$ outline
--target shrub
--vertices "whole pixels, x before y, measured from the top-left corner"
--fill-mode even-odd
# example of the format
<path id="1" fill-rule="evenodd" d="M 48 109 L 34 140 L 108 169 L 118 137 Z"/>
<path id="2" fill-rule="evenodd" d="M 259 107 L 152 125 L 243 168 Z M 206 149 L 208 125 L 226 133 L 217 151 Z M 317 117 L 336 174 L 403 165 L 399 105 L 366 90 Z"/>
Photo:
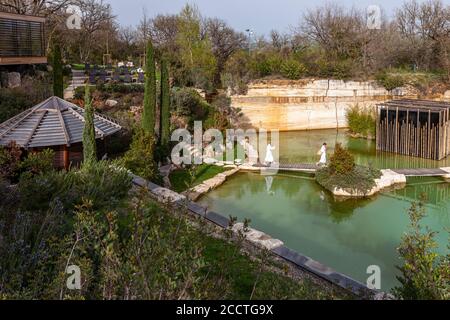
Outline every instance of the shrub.
<path id="1" fill-rule="evenodd" d="M 71 191 L 75 194 L 75 203 L 80 204 L 83 198 L 90 199 L 93 203 L 95 208 L 115 208 L 120 201 L 126 197 L 131 187 L 131 179 L 127 171 L 111 164 L 110 162 L 104 161 L 100 161 L 92 165 L 88 166 L 78 171 L 73 172 L 75 178 L 75 182 Z"/>
<path id="2" fill-rule="evenodd" d="M 358 103 L 347 110 L 346 116 L 350 132 L 365 138 L 374 138 L 376 134 L 376 117 L 375 112 L 369 109 L 364 109 L 360 108 Z"/>
<path id="3" fill-rule="evenodd" d="M 71 171 L 67 172 L 59 171 L 50 171 L 35 175 L 29 172 L 22 174 L 19 183 L 19 192 L 22 200 L 20 205 L 27 210 L 46 210 L 51 202 L 57 199 L 63 206 L 66 209 L 72 210 L 76 204 L 81 204 L 84 198 L 90 199 L 96 208 L 103 207 L 110 208 L 114 208 L 120 200 L 126 196 L 131 186 L 131 179 L 126 170 L 117 168 L 107 162 L 101 161 L 84 167 L 77 171 Z"/>
<path id="4" fill-rule="evenodd" d="M 32 174 L 40 174 L 48 172 L 54 169 L 53 163 L 55 152 L 50 149 L 46 149 L 40 152 L 28 154 L 27 158 L 21 163 L 21 169 Z"/>
<path id="5" fill-rule="evenodd" d="M 450 299 L 450 255 L 445 256 L 440 256 L 434 251 L 438 246 L 435 240 L 436 233 L 422 227 L 420 223 L 426 216 L 425 211 L 424 200 L 413 204 L 408 213 L 410 220 L 410 233 L 403 235 L 401 244 L 398 251 L 404 262 L 403 266 L 397 268 L 401 271 L 401 276 L 397 277 L 401 285 L 393 290 L 395 295 L 400 299 L 409 300 L 446 300 Z"/>
<path id="6" fill-rule="evenodd" d="M 325 56 L 320 58 L 317 62 L 317 74 L 323 77 L 327 77 L 337 79 L 347 79 L 351 78 L 354 66 L 354 62 L 348 59 L 340 60 L 330 60 Z"/>
<path id="7" fill-rule="evenodd" d="M 301 78 L 306 72 L 306 70 L 305 66 L 301 63 L 294 59 L 289 59 L 281 64 L 281 74 L 285 77 L 292 80 L 297 80 Z"/>
<path id="8" fill-rule="evenodd" d="M 336 144 L 335 153 L 330 158 L 330 162 L 328 166 L 320 169 L 316 172 L 316 181 L 321 185 L 328 190 L 333 191 L 336 189 L 342 189 L 348 192 L 355 192 L 363 194 L 366 194 L 376 185 L 374 180 L 380 177 L 382 173 L 378 170 L 370 167 L 357 166 L 352 155 L 345 149 L 340 144 Z"/>
<path id="9" fill-rule="evenodd" d="M 350 172 L 346 174 L 333 174 L 328 166 L 320 169 L 316 172 L 316 181 L 322 186 L 328 190 L 333 191 L 336 189 L 341 189 L 350 193 L 355 192 L 361 194 L 367 194 L 376 185 L 374 180 L 382 176 L 380 171 L 369 167 L 355 166 L 355 168 Z"/>
<path id="10" fill-rule="evenodd" d="M 0 88 L 0 123 L 4 122 L 13 116 L 19 113 L 32 106 L 32 101 L 24 93 L 20 88 L 10 89 Z"/>
<path id="11" fill-rule="evenodd" d="M 105 84 L 97 85 L 89 85 L 91 92 L 97 92 L 101 94 L 113 95 L 114 94 L 125 94 L 144 93 L 144 84 L 129 84 L 117 83 L 113 82 Z M 74 98 L 78 100 L 84 100 L 85 90 L 84 86 L 75 89 Z"/>
<path id="12" fill-rule="evenodd" d="M 126 153 L 119 163 L 137 175 L 147 180 L 158 181 L 159 177 L 155 161 L 155 139 L 153 134 L 144 132 L 141 128 L 137 128 L 133 136 L 133 140 L 129 150 Z"/>
<path id="13" fill-rule="evenodd" d="M 33 175 L 30 173 L 25 173 L 21 175 L 18 187 L 21 200 L 21 209 L 32 211 L 37 210 L 47 210 L 52 199 L 61 198 L 61 196 L 65 194 L 70 187 L 68 181 L 64 172 L 54 171 L 38 175 Z M 67 202 L 67 199 L 63 200 Z"/>
<path id="14" fill-rule="evenodd" d="M 22 153 L 21 149 L 15 142 L 11 142 L 7 147 L 0 147 L 0 176 L 1 176 L 13 182 L 19 176 L 20 172 L 20 165 Z"/>
<path id="15" fill-rule="evenodd" d="M 176 113 L 180 116 L 185 116 L 189 117 L 191 125 L 194 120 L 202 120 L 206 119 L 210 110 L 210 106 L 200 95 L 195 89 L 189 88 L 176 88 L 172 90 L 172 94 L 171 99 L 172 99 L 171 106 L 175 107 Z"/>
<path id="16" fill-rule="evenodd" d="M 390 91 L 394 89 L 406 85 L 405 80 L 401 75 L 391 74 L 385 71 L 376 75 L 376 79 L 379 84 L 383 86 L 386 90 Z"/>
<path id="17" fill-rule="evenodd" d="M 188 169 L 187 168 L 173 171 L 169 177 L 173 190 L 177 192 L 182 192 L 201 183 L 206 180 L 210 179 L 223 172 L 227 170 L 226 169 L 212 165 L 203 164 L 198 166 L 193 166 Z"/>
<path id="18" fill-rule="evenodd" d="M 272 67 L 271 63 L 264 54 L 256 54 L 256 56 L 251 60 L 250 64 L 250 68 L 253 74 L 257 77 L 265 77 L 271 74 L 272 72 Z"/>
<path id="19" fill-rule="evenodd" d="M 335 153 L 330 157 L 329 166 L 330 171 L 332 174 L 343 175 L 347 174 L 353 171 L 355 167 L 355 162 L 354 158 L 347 149 L 343 148 L 341 143 L 337 143 L 335 147 Z"/>

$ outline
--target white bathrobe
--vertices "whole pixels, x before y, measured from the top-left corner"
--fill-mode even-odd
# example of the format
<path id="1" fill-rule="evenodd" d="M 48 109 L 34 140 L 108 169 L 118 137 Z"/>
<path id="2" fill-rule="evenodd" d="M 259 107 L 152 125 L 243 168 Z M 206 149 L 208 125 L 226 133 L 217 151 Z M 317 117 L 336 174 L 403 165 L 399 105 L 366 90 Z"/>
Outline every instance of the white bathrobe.
<path id="1" fill-rule="evenodd" d="M 276 149 L 276 148 L 271 146 L 271 144 L 270 143 L 267 147 L 266 152 L 265 163 L 273 163 L 274 161 L 274 159 L 272 151 Z"/>
<path id="2" fill-rule="evenodd" d="M 321 157 L 319 163 L 322 164 L 326 164 L 327 162 L 327 150 L 326 146 L 322 146 L 321 150 L 320 151 Z"/>

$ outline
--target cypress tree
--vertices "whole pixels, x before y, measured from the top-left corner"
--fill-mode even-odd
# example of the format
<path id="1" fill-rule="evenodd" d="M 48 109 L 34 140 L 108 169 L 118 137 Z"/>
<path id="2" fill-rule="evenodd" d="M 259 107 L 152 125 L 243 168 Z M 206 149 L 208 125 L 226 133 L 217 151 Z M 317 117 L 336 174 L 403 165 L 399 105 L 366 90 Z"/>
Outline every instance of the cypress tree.
<path id="1" fill-rule="evenodd" d="M 169 74 L 167 62 L 165 59 L 162 59 L 161 64 L 161 85 L 160 106 L 161 110 L 160 115 L 160 142 L 162 146 L 167 146 L 169 142 L 170 138 L 170 93 Z"/>
<path id="2" fill-rule="evenodd" d="M 55 96 L 62 98 L 64 98 L 64 93 L 63 74 L 62 65 L 61 50 L 59 44 L 55 44 L 54 48 L 53 49 L 53 92 Z"/>
<path id="3" fill-rule="evenodd" d="M 155 129 L 156 99 L 156 78 L 155 65 L 154 52 L 153 45 L 150 39 L 147 44 L 146 66 L 145 68 L 146 80 L 145 85 L 144 100 L 144 104 L 142 122 L 142 127 L 144 131 L 153 135 L 155 133 Z"/>
<path id="4" fill-rule="evenodd" d="M 83 134 L 83 148 L 84 164 L 91 164 L 97 162 L 96 145 L 95 133 L 94 120 L 94 110 L 93 108 L 89 90 L 89 85 L 85 85 L 85 109 L 84 116 L 85 120 Z"/>

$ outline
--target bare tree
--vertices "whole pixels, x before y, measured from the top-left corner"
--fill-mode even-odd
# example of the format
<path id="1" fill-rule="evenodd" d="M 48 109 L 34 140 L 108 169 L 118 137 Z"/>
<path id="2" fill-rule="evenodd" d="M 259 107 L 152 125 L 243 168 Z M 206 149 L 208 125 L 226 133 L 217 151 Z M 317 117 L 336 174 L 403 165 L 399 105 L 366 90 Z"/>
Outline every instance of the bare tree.
<path id="1" fill-rule="evenodd" d="M 138 52 L 138 38 L 137 33 L 135 28 L 131 26 L 127 26 L 125 27 L 121 27 L 118 31 L 117 37 L 115 37 L 112 39 L 114 42 L 114 46 L 111 47 L 111 50 L 115 57 L 121 59 L 126 59 L 130 56 L 132 56 Z"/>
<path id="2" fill-rule="evenodd" d="M 364 15 L 359 11 L 353 8 L 347 11 L 344 7 L 335 4 L 329 4 L 309 11 L 303 16 L 303 20 L 298 31 L 302 36 L 310 41 L 319 45 L 325 50 L 330 57 L 335 58 L 354 58 L 361 54 L 364 45 L 363 34 L 363 30 L 365 30 L 365 22 Z"/>
<path id="3" fill-rule="evenodd" d="M 73 3 L 73 0 L 2 0 L 0 4 L 0 9 L 4 11 L 21 14 L 35 15 L 42 16 L 46 16 L 51 15 L 65 8 L 69 5 Z"/>
<path id="4" fill-rule="evenodd" d="M 221 75 L 230 56 L 239 49 L 245 47 L 246 43 L 246 38 L 244 34 L 237 32 L 220 19 L 215 18 L 213 19 L 208 19 L 205 23 L 205 29 L 207 36 L 211 42 L 213 54 L 216 59 L 216 68 L 213 81 L 214 81 L 214 87 L 218 89 L 221 85 Z"/>
<path id="5" fill-rule="evenodd" d="M 151 21 L 150 32 L 155 45 L 161 49 L 169 51 L 174 50 L 176 51 L 177 49 L 176 39 L 178 34 L 178 17 L 175 15 L 158 15 L 153 19 Z"/>
<path id="6" fill-rule="evenodd" d="M 111 31 L 115 28 L 113 21 L 115 17 L 113 16 L 111 6 L 102 0 L 74 0 L 74 4 L 80 9 L 81 15 L 81 28 L 74 37 L 75 43 L 78 49 L 79 58 L 83 62 L 88 62 L 92 51 L 96 47 L 97 47 L 101 44 L 95 41 L 95 36 L 96 34 L 106 30 Z M 105 43 L 108 51 L 109 36 L 109 32 L 102 32 L 105 37 Z"/>
<path id="7" fill-rule="evenodd" d="M 449 69 L 450 21 L 450 6 L 446 6 L 439 0 L 430 0 L 419 4 L 416 0 L 412 0 L 404 3 L 402 7 L 396 12 L 396 22 L 400 32 L 409 42 L 417 66 L 429 69 L 438 66 Z"/>
<path id="8" fill-rule="evenodd" d="M 284 34 L 282 34 L 279 32 L 275 30 L 271 30 L 270 34 L 271 44 L 277 51 L 280 51 L 285 47 L 289 45 L 289 39 L 288 35 Z"/>

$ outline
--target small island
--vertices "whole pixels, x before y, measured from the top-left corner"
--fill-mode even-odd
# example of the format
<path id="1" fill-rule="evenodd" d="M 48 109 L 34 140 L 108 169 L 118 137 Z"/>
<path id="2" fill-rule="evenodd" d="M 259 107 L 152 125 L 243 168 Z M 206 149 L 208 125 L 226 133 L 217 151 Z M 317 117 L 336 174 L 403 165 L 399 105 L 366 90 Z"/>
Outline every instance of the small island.
<path id="1" fill-rule="evenodd" d="M 391 170 L 379 170 L 371 167 L 356 165 L 354 158 L 340 143 L 337 143 L 334 154 L 330 157 L 330 161 L 328 166 L 320 168 L 316 173 L 316 181 L 323 187 L 331 192 L 336 196 L 351 197 L 367 197 L 372 196 L 384 189 L 396 185 L 406 185 L 406 176 L 396 173 Z"/>

